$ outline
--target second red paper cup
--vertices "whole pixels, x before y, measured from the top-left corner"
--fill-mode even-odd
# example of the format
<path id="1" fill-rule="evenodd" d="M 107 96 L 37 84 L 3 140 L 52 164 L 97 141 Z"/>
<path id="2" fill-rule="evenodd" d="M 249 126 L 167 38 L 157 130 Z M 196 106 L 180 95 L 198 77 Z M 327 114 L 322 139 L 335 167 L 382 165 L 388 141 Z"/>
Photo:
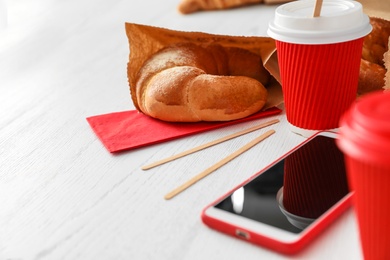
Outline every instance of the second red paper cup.
<path id="1" fill-rule="evenodd" d="M 390 259 L 389 241 L 390 241 L 389 223 L 390 215 L 390 154 L 389 150 L 390 144 L 390 92 L 383 93 L 382 91 L 364 95 L 359 101 L 355 102 L 347 112 L 342 116 L 339 137 L 337 140 L 338 145 L 345 155 L 348 178 L 351 187 L 354 192 L 354 203 L 358 221 L 362 248 L 365 259 Z"/>
<path id="2" fill-rule="evenodd" d="M 323 2 L 322 10 L 320 17 L 312 17 L 311 13 L 314 9 L 315 1 L 311 0 L 293 1 L 276 8 L 274 20 L 269 25 L 268 34 L 276 40 L 276 45 L 287 119 L 292 131 L 307 137 L 318 131 L 338 128 L 339 121 L 341 116 L 356 98 L 362 49 L 363 39 L 371 30 L 368 16 L 363 13 L 361 4 L 355 1 L 341 0 L 328 0 Z"/>

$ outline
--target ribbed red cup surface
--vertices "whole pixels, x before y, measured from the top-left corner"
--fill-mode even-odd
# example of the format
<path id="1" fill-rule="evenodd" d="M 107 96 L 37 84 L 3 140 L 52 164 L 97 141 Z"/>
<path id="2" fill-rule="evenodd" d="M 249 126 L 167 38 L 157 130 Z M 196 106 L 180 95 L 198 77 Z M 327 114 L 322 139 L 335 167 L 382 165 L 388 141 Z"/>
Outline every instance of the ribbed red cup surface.
<path id="1" fill-rule="evenodd" d="M 311 45 L 289 43 L 276 41 L 279 65 L 287 119 L 293 125 L 300 128 L 311 130 L 323 130 L 337 128 L 339 124 L 340 117 L 348 108 L 356 98 L 359 74 L 363 37 L 355 40 L 339 43 Z"/>
<path id="2" fill-rule="evenodd" d="M 345 154 L 348 177 L 351 187 L 355 192 L 354 198 L 355 208 L 358 220 L 361 241 L 363 252 L 365 259 L 390 259 L 389 240 L 390 242 L 390 124 L 390 92 L 384 93 L 381 91 L 367 95 L 352 105 L 342 118 L 340 124 L 341 128 L 337 142 L 339 147 Z"/>

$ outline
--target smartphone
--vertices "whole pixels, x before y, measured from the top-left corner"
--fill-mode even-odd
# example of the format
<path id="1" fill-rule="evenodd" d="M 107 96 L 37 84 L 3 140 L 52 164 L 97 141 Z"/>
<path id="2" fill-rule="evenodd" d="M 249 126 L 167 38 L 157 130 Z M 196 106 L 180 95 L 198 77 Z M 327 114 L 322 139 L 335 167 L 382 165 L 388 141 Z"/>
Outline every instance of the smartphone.
<path id="1" fill-rule="evenodd" d="M 201 216 L 204 223 L 211 228 L 261 246 L 286 254 L 294 254 L 301 250 L 347 209 L 351 206 L 352 193 L 349 192 L 343 155 L 335 143 L 336 134 L 332 132 L 320 132 L 306 140 L 270 165 L 203 209 Z"/>

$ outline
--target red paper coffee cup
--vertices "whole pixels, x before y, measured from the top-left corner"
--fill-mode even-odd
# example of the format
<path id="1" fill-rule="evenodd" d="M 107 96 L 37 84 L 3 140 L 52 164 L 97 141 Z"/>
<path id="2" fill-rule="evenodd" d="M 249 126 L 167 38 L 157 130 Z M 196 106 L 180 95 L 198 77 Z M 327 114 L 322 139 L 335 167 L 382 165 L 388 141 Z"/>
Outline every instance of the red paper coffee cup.
<path id="1" fill-rule="evenodd" d="M 287 119 L 291 125 L 300 128 L 310 130 L 321 130 L 338 128 L 339 121 L 341 116 L 348 108 L 356 98 L 359 75 L 363 38 L 356 40 L 334 44 L 308 45 L 294 44 L 277 41 L 278 58 Z"/>
<path id="2" fill-rule="evenodd" d="M 275 38 L 287 119 L 293 132 L 306 136 L 310 136 L 317 131 L 338 128 L 340 117 L 352 103 L 356 99 L 363 39 L 372 29 L 367 15 L 363 14 L 361 4 L 355 1 L 341 0 L 328 0 L 323 2 L 321 17 L 312 17 L 311 13 L 314 8 L 315 1 L 302 0 L 288 3 L 277 8 L 275 12 L 275 18 L 269 25 L 268 33 L 274 40 Z"/>
<path id="3" fill-rule="evenodd" d="M 390 259 L 389 240 L 390 242 L 390 228 L 389 224 L 390 214 L 390 92 L 385 93 L 381 91 L 372 94 L 368 94 L 354 104 L 350 108 L 341 119 L 339 136 L 337 142 L 340 148 L 345 154 L 347 171 L 351 189 L 355 191 L 354 200 L 355 208 L 359 225 L 361 243 L 365 259 Z"/>

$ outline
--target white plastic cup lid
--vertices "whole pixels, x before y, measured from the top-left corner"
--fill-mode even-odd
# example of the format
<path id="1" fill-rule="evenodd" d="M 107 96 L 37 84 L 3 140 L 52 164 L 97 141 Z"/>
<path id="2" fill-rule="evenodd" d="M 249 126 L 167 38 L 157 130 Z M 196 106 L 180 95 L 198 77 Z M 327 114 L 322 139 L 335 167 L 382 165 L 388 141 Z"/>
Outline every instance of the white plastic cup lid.
<path id="1" fill-rule="evenodd" d="M 276 9 L 274 21 L 269 22 L 268 35 L 276 40 L 290 43 L 307 44 L 323 44 L 343 42 L 360 38 L 369 34 L 372 28 L 368 16 L 363 13 L 362 5 L 358 2 L 351 0 L 324 0 L 322 6 L 320 17 L 313 17 L 314 8 L 315 4 L 315 0 L 301 0 L 287 3 L 280 6 Z"/>

